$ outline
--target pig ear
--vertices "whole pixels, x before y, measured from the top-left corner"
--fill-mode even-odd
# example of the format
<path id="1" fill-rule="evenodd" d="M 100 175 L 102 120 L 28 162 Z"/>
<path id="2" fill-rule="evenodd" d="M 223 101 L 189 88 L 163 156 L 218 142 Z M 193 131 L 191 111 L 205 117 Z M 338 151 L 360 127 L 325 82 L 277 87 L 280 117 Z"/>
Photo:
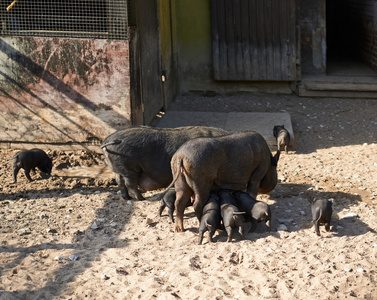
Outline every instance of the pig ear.
<path id="1" fill-rule="evenodd" d="M 277 150 L 277 152 L 274 157 L 271 157 L 271 163 L 273 166 L 277 166 L 278 161 L 280 156 L 280 150 Z"/>

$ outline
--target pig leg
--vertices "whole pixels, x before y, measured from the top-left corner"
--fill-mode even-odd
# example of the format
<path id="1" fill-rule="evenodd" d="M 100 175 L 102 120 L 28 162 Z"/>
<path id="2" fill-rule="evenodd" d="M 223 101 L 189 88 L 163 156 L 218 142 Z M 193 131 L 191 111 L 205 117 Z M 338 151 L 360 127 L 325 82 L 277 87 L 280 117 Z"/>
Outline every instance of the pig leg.
<path id="1" fill-rule="evenodd" d="M 225 229 L 227 233 L 228 239 L 227 237 L 227 242 L 231 242 L 232 240 L 232 227 L 230 226 L 225 226 Z"/>
<path id="2" fill-rule="evenodd" d="M 184 232 L 183 219 L 184 215 L 184 211 L 187 205 L 187 204 L 190 200 L 190 196 L 186 194 L 182 194 L 178 192 L 177 192 L 175 204 L 176 210 L 176 216 L 175 231 L 178 232 Z"/>
<path id="3" fill-rule="evenodd" d="M 271 220 L 267 219 L 269 220 L 266 220 L 266 224 L 265 222 L 268 232 L 271 232 Z"/>
<path id="4" fill-rule="evenodd" d="M 328 232 L 330 232 L 330 220 L 326 220 L 325 223 L 325 230 Z"/>
<path id="5" fill-rule="evenodd" d="M 243 225 L 239 226 L 239 232 L 241 236 L 241 239 L 245 239 L 244 231 L 243 230 L 243 226 L 241 226 Z"/>
<path id="6" fill-rule="evenodd" d="M 201 245 L 202 244 L 204 231 L 199 231 L 198 245 Z"/>
<path id="7" fill-rule="evenodd" d="M 135 199 L 139 201 L 145 200 L 145 199 L 142 195 L 140 191 L 138 190 L 137 185 L 133 180 L 127 177 L 122 177 L 124 178 L 124 182 L 125 186 L 127 189 L 130 196 Z"/>
<path id="8" fill-rule="evenodd" d="M 27 178 L 30 182 L 33 181 L 31 177 L 30 176 L 30 168 L 24 168 L 25 174 Z"/>
<path id="9" fill-rule="evenodd" d="M 315 233 L 316 231 L 317 236 L 320 236 L 319 225 L 319 221 L 317 220 L 318 221 L 314 221 L 315 229 Z"/>
<path id="10" fill-rule="evenodd" d="M 249 232 L 255 232 L 255 231 L 257 227 L 257 222 L 255 218 L 252 218 L 251 223 L 251 228 L 250 226 Z"/>
<path id="11" fill-rule="evenodd" d="M 174 219 L 173 215 L 174 211 L 175 208 L 173 207 L 169 207 L 168 209 L 168 213 L 171 219 L 172 223 L 176 222 L 174 220 Z"/>
<path id="12" fill-rule="evenodd" d="M 159 211 L 159 215 L 161 218 L 163 210 L 165 209 L 166 205 L 163 199 L 161 199 L 160 203 L 160 207 L 158 213 Z"/>
<path id="13" fill-rule="evenodd" d="M 17 181 L 17 175 L 20 169 L 20 167 L 18 167 L 15 163 L 13 170 L 14 183 L 18 182 Z"/>
<path id="14" fill-rule="evenodd" d="M 117 173 L 116 173 L 115 177 L 116 181 L 117 182 L 121 192 L 121 194 L 124 200 L 130 200 L 131 198 L 128 193 L 123 177 L 123 176 Z"/>
<path id="15" fill-rule="evenodd" d="M 210 230 L 212 231 L 208 231 L 207 235 L 208 241 L 209 243 L 213 243 L 213 239 L 212 238 L 215 232 L 216 231 Z"/>
<path id="16" fill-rule="evenodd" d="M 131 175 L 131 176 L 127 175 L 125 176 L 120 174 L 116 174 L 116 180 L 120 188 L 122 196 L 125 200 L 135 199 L 140 201 L 145 199 L 140 192 L 137 187 L 137 183 L 138 179 L 134 179 L 135 176 Z"/>
<path id="17" fill-rule="evenodd" d="M 195 213 L 199 221 L 201 220 L 203 212 L 203 208 L 210 195 L 210 189 L 209 191 L 207 187 L 211 185 L 208 184 L 200 185 L 195 185 L 194 183 L 193 189 L 195 196 L 195 201 L 193 204 L 193 208 L 194 206 Z"/>

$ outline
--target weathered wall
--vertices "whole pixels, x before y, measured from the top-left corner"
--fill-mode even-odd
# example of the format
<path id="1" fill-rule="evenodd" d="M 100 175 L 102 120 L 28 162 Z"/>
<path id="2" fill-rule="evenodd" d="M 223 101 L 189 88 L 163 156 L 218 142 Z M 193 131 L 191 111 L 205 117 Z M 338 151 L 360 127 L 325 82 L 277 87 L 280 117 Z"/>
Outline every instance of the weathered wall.
<path id="1" fill-rule="evenodd" d="M 159 0 L 159 24 L 161 52 L 161 61 L 162 75 L 166 76 L 162 81 L 163 103 L 164 108 L 168 107 L 174 101 L 180 90 L 180 86 L 177 59 L 177 51 L 175 43 L 175 33 L 176 25 L 172 16 L 172 11 L 175 11 L 175 1 L 167 0 Z"/>
<path id="2" fill-rule="evenodd" d="M 269 93 L 291 93 L 290 83 L 286 82 L 267 82 L 237 81 L 227 82 L 214 80 L 212 61 L 211 28 L 210 0 L 181 0 L 175 2 L 175 11 L 173 11 L 173 16 L 176 27 L 176 42 L 178 57 L 181 93 L 192 91 L 213 91 L 221 93 L 224 92 L 236 92 L 243 91 Z"/>
<path id="3" fill-rule="evenodd" d="M 326 5 L 326 0 L 319 0 L 315 1 L 309 0 L 299 0 L 300 12 L 299 17 L 300 37 L 301 41 L 300 45 L 301 51 L 301 68 L 302 74 L 324 74 L 326 71 L 326 13 L 325 9 Z"/>
<path id="4" fill-rule="evenodd" d="M 101 140 L 116 129 L 122 126 L 130 124 L 130 101 L 129 58 L 128 41 L 118 41 L 77 39 L 12 37 L 0 39 L 0 109 L 1 113 L 0 126 L 0 140 L 1 144 L 16 142 L 58 143 L 83 142 Z"/>

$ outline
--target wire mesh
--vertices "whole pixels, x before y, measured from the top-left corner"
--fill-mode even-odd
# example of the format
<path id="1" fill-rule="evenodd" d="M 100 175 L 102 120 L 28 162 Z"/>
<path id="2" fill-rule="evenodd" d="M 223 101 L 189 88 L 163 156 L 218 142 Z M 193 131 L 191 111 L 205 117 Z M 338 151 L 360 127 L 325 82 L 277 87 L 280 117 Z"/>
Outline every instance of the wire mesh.
<path id="1" fill-rule="evenodd" d="M 86 38 L 127 39 L 127 0 L 13 0 L 1 1 L 0 7 L 1 27 L 1 35 L 6 36 L 35 36 L 58 37 L 79 37 Z"/>

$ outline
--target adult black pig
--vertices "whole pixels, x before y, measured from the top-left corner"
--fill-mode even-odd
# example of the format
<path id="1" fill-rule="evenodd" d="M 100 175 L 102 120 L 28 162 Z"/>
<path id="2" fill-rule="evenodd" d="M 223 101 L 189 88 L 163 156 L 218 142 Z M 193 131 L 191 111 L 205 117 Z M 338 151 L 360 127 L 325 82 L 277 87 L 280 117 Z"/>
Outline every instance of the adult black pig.
<path id="1" fill-rule="evenodd" d="M 208 136 L 218 136 L 228 134 L 226 131 L 218 128 L 210 127 L 194 126 L 174 128 L 156 128 L 144 126 L 136 126 L 117 131 L 105 138 L 101 146 L 106 162 L 112 171 L 116 173 L 116 178 L 124 199 L 129 199 L 134 198 L 138 200 L 144 200 L 139 188 L 143 191 L 149 191 L 167 187 L 172 180 L 172 174 L 170 166 L 170 162 L 173 155 L 179 147 L 187 141 L 194 138 Z"/>
<path id="2" fill-rule="evenodd" d="M 13 158 L 14 162 L 13 169 L 14 183 L 18 182 L 17 181 L 17 175 L 20 169 L 23 168 L 26 176 L 29 181 L 33 181 L 30 176 L 30 172 L 31 170 L 34 174 L 37 167 L 41 172 L 43 172 L 47 174 L 51 174 L 52 168 L 52 161 L 50 157 L 42 150 L 37 148 L 33 148 L 33 149 L 22 151 L 16 154 Z"/>
<path id="3" fill-rule="evenodd" d="M 277 163 L 280 155 L 280 151 L 273 157 L 264 138 L 259 133 L 252 131 L 244 131 L 220 137 L 206 138 L 198 138 L 187 142 L 179 148 L 172 158 L 171 165 L 174 179 L 169 187 L 175 186 L 176 194 L 176 217 L 175 230 L 179 232 L 184 232 L 183 221 L 183 216 L 186 205 L 192 197 L 196 216 L 200 221 L 202 214 L 203 206 L 212 190 L 226 189 L 233 190 L 246 190 L 252 197 L 256 198 L 257 193 L 267 193 L 273 189 L 277 183 Z"/>

